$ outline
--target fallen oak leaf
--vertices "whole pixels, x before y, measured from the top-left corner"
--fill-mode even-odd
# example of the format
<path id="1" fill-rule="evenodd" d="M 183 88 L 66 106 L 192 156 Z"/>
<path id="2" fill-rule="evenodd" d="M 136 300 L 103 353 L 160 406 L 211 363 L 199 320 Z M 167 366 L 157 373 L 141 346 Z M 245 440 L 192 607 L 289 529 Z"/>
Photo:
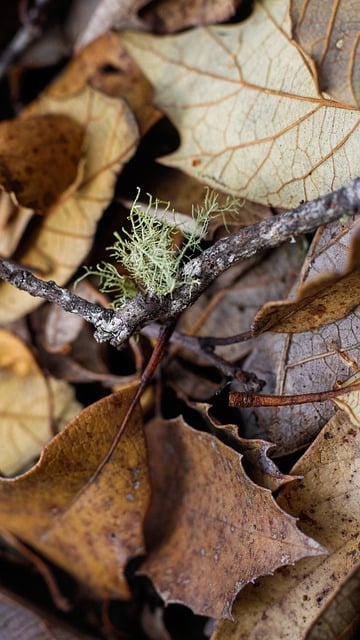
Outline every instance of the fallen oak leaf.
<path id="1" fill-rule="evenodd" d="M 231 617 L 231 608 L 236 595 L 246 584 L 284 564 L 292 563 L 305 556 L 323 554 L 325 550 L 318 543 L 303 535 L 297 528 L 294 519 L 278 508 L 269 491 L 254 484 L 246 475 L 241 465 L 241 456 L 211 435 L 196 431 L 179 419 L 168 421 L 151 421 L 146 430 L 153 498 L 145 525 L 146 542 L 149 552 L 140 569 L 140 573 L 150 577 L 165 603 L 176 602 L 186 604 L 196 613 L 213 617 Z"/>
<path id="2" fill-rule="evenodd" d="M 287 2 L 280 0 L 258 0 L 251 16 L 237 25 L 200 28 L 175 36 L 156 37 L 151 35 L 127 32 L 120 34 L 121 40 L 154 86 L 156 104 L 170 119 L 179 130 L 181 145 L 177 151 L 160 160 L 167 165 L 177 167 L 209 185 L 262 204 L 290 208 L 324 194 L 358 175 L 360 171 L 358 151 L 360 114 L 345 104 L 329 100 L 319 92 L 315 71 L 308 58 L 292 40 Z"/>
<path id="3" fill-rule="evenodd" d="M 292 468 L 291 473 L 298 474 L 303 478 L 282 488 L 278 502 L 282 508 L 299 517 L 299 525 L 306 535 L 314 537 L 330 551 L 328 556 L 321 558 L 305 558 L 293 567 L 282 568 L 271 578 L 261 578 L 256 585 L 246 587 L 239 595 L 233 610 L 235 622 L 221 622 L 211 640 L 278 640 L 290 637 L 294 640 L 304 640 L 315 622 L 360 564 L 359 537 L 360 510 L 359 489 L 360 431 L 352 426 L 347 416 L 341 410 L 332 418 L 296 465 Z"/>
<path id="4" fill-rule="evenodd" d="M 118 447 L 111 458 L 93 482 L 93 476 L 108 451 L 134 392 L 134 386 L 129 387 L 106 397 L 83 410 L 72 422 L 44 448 L 40 460 L 30 471 L 14 479 L 0 479 L 0 524 L 84 583 L 95 596 L 108 598 L 117 597 L 128 598 L 130 594 L 124 572 L 128 560 L 144 551 L 142 527 L 143 519 L 148 506 L 150 491 L 148 479 L 147 460 L 140 409 L 136 408 Z"/>
<path id="5" fill-rule="evenodd" d="M 124 101 L 108 97 L 86 86 L 83 91 L 76 95 L 63 100 L 57 100 L 45 94 L 28 108 L 26 115 L 60 113 L 70 116 L 85 128 L 85 139 L 84 154 L 85 162 L 83 179 L 74 193 L 64 194 L 41 221 L 39 227 L 27 241 L 26 248 L 18 247 L 18 260 L 38 270 L 41 278 L 54 280 L 61 285 L 69 279 L 84 259 L 90 248 L 98 220 L 111 199 L 117 174 L 133 153 L 138 139 L 138 129 L 133 116 Z M 41 304 L 41 300 L 1 282 L 0 287 L 0 324 L 4 324 L 20 317 L 34 309 Z"/>

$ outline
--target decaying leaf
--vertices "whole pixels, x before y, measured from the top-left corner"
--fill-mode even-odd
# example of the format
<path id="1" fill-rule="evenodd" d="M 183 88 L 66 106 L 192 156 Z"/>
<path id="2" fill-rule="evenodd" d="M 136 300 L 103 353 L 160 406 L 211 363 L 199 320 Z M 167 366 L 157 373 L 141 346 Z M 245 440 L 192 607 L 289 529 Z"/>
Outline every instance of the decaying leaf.
<path id="1" fill-rule="evenodd" d="M 55 620 L 52 616 L 28 606 L 22 601 L 18 597 L 14 598 L 10 593 L 0 593 L 0 640 L 9 640 L 13 639 L 30 640 L 63 640 L 96 640 L 96 637 L 87 635 L 80 633 L 78 629 L 72 629 Z"/>
<path id="2" fill-rule="evenodd" d="M 80 51 L 70 62 L 63 73 L 47 90 L 47 94 L 58 99 L 63 99 L 84 89 L 87 84 L 110 96 L 125 99 L 135 116 L 142 135 L 162 116 L 161 112 L 153 106 L 153 89 L 146 77 L 128 54 L 126 50 L 115 33 L 107 32 Z M 105 70 L 110 68 L 111 72 Z"/>
<path id="3" fill-rule="evenodd" d="M 142 524 L 149 500 L 149 488 L 146 453 L 140 411 L 136 410 L 113 456 L 97 478 L 92 481 L 92 477 L 109 448 L 134 393 L 134 387 L 128 387 L 97 402 L 85 409 L 56 437 L 45 447 L 38 464 L 25 474 L 14 480 L 0 480 L 0 524 L 80 580 L 98 597 L 129 597 L 129 589 L 123 572 L 128 560 L 144 551 Z"/>
<path id="4" fill-rule="evenodd" d="M 38 213 L 44 213 L 54 205 L 62 194 L 73 186 L 78 176 L 82 150 L 84 130 L 81 124 L 67 115 L 53 113 L 0 122 L 0 185 L 8 192 L 14 194 L 17 202 L 23 207 L 33 209 Z"/>
<path id="5" fill-rule="evenodd" d="M 18 259 L 38 271 L 40 277 L 55 280 L 60 286 L 67 281 L 82 262 L 90 248 L 99 218 L 112 197 L 116 176 L 124 164 L 133 154 L 138 137 L 138 130 L 135 120 L 125 102 L 108 97 L 86 86 L 82 92 L 63 100 L 57 100 L 45 94 L 28 108 L 27 115 L 56 113 L 71 117 L 85 129 L 84 153 L 85 163 L 83 179 L 74 193 L 66 194 L 49 210 L 32 237 L 28 238 L 26 248 L 18 251 Z M 0 285 L 0 325 L 9 322 L 22 316 L 40 305 L 42 301 L 3 282 Z"/>
<path id="6" fill-rule="evenodd" d="M 32 209 L 22 207 L 14 202 L 14 197 L 0 189 L 0 255 L 7 257 L 11 256 L 15 249 L 28 223 L 33 215 Z"/>
<path id="7" fill-rule="evenodd" d="M 346 360 L 340 357 L 339 350 L 356 362 L 360 360 L 359 337 L 360 327 L 360 310 L 358 306 L 344 318 L 315 330 L 297 334 L 264 334 L 256 339 L 252 353 L 243 364 L 244 370 L 253 372 L 258 378 L 267 382 L 262 391 L 267 394 L 286 395 L 329 390 L 352 375 L 354 371 Z M 281 407 L 254 408 L 241 411 L 250 437 L 260 437 L 276 442 L 278 454 L 292 451 L 309 443 L 312 439 L 333 415 L 334 410 L 332 402 Z M 289 300 L 296 296 L 297 288 L 322 273 L 343 273 L 347 267 L 349 250 L 357 233 L 357 226 L 350 220 L 348 224 L 329 225 L 324 229 L 317 232 L 307 255 L 298 284 L 289 295 Z"/>
<path id="8" fill-rule="evenodd" d="M 290 0 L 290 13 L 293 25 L 293 36 L 300 45 L 315 61 L 318 69 L 320 89 L 341 102 L 345 102 L 354 107 L 360 107 L 360 56 L 359 39 L 360 23 L 359 8 L 357 0 Z"/>
<path id="9" fill-rule="evenodd" d="M 290 208 L 334 189 L 359 174 L 359 112 L 322 96 L 318 90 L 315 72 L 308 59 L 291 39 L 288 4 L 282 0 L 259 0 L 251 17 L 237 25 L 200 28 L 175 36 L 162 37 L 128 32 L 121 36 L 122 41 L 154 86 L 157 106 L 165 112 L 178 129 L 181 137 L 181 146 L 176 152 L 161 159 L 164 163 L 177 167 L 214 187 L 260 203 Z"/>
<path id="10" fill-rule="evenodd" d="M 280 506 L 299 518 L 299 525 L 306 534 L 315 538 L 328 549 L 330 555 L 320 558 L 305 558 L 293 567 L 283 567 L 271 578 L 262 578 L 256 585 L 246 587 L 239 596 L 233 608 L 234 623 L 225 622 L 220 624 L 212 640 L 277 640 L 289 637 L 293 640 L 303 640 L 318 618 L 360 564 L 360 554 L 358 541 L 360 518 L 359 497 L 360 475 L 360 430 L 353 428 L 344 412 L 338 412 L 324 428 L 310 448 L 293 468 L 292 473 L 302 475 L 302 479 L 287 485 L 281 490 L 279 502 Z"/>
<path id="11" fill-rule="evenodd" d="M 344 251 L 352 253 L 344 273 L 338 272 L 334 263 L 334 271 L 330 273 L 323 272 L 313 279 L 308 279 L 303 285 L 298 288 L 295 300 L 272 302 L 267 302 L 255 316 L 251 326 L 253 335 L 268 331 L 284 333 L 300 333 L 312 330 L 344 318 L 347 314 L 360 304 L 360 225 L 353 231 L 358 234 L 353 238 L 351 248 Z"/>
<path id="12" fill-rule="evenodd" d="M 146 525 L 146 536 L 149 553 L 141 567 L 141 573 L 149 576 L 166 603 L 175 602 L 184 603 L 197 613 L 214 617 L 230 617 L 232 605 L 236 595 L 244 585 L 262 575 L 273 572 L 276 567 L 291 563 L 305 556 L 324 553 L 324 549 L 297 529 L 294 519 L 278 508 L 269 491 L 254 484 L 246 475 L 241 465 L 241 456 L 211 435 L 196 431 L 179 419 L 169 421 L 154 421 L 148 426 L 147 436 L 153 497 Z"/>
<path id="13" fill-rule="evenodd" d="M 39 455 L 44 444 L 74 416 L 80 411 L 81 405 L 76 401 L 74 391 L 65 381 L 52 378 L 44 375 L 31 352 L 25 344 L 13 334 L 5 330 L 0 330 L 0 414 L 1 418 L 0 435 L 1 439 L 0 456 L 0 473 L 4 475 L 12 475 L 20 471 L 26 465 Z"/>
<path id="14" fill-rule="evenodd" d="M 183 0 L 179 3 L 178 0 L 161 0 L 154 4 L 151 4 L 144 8 L 142 15 L 143 20 L 151 27 L 151 30 L 157 33 L 172 33 L 193 26 L 197 26 L 222 22 L 229 19 L 235 14 L 236 10 L 241 4 L 243 0 Z"/>

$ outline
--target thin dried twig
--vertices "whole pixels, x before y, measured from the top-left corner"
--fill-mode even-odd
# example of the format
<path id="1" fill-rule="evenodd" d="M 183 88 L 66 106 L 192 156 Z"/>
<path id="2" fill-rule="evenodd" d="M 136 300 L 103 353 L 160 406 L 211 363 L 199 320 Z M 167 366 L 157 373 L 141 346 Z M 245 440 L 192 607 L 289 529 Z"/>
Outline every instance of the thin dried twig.
<path id="1" fill-rule="evenodd" d="M 264 221 L 241 229 L 236 233 L 219 241 L 186 264 L 183 270 L 185 284 L 176 289 L 170 294 L 160 297 L 150 291 L 145 295 L 139 295 L 122 305 L 116 312 L 96 304 L 91 303 L 50 281 L 41 280 L 28 271 L 20 268 L 8 260 L 0 260 L 0 277 L 16 287 L 31 294 L 58 305 L 66 311 L 79 315 L 95 326 L 95 338 L 100 342 L 110 341 L 113 346 L 120 346 L 143 327 L 154 322 L 163 322 L 174 318 L 196 301 L 200 295 L 219 275 L 238 262 L 245 260 L 268 249 L 274 248 L 295 237 L 313 231 L 318 227 L 334 221 L 345 215 L 354 215 L 360 212 L 360 178 L 356 178 L 336 191 L 304 204 L 291 211 L 280 214 Z"/>

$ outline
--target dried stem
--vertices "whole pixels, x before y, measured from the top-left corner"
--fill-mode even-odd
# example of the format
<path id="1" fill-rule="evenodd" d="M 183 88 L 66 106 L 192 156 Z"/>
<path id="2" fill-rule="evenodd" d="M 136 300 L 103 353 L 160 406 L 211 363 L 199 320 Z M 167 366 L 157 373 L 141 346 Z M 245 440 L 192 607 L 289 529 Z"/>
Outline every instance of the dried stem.
<path id="1" fill-rule="evenodd" d="M 310 393 L 291 395 L 269 395 L 246 392 L 233 392 L 229 394 L 229 405 L 233 407 L 245 408 L 254 407 L 266 407 L 289 406 L 317 402 L 321 402 L 360 390 L 360 383 L 354 383 L 354 384 L 339 388 L 339 389 Z"/>
<path id="2" fill-rule="evenodd" d="M 122 305 L 116 312 L 91 303 L 60 287 L 53 282 L 41 280 L 28 271 L 19 268 L 9 260 L 0 260 L 0 277 L 20 289 L 54 303 L 72 313 L 76 313 L 95 326 L 95 338 L 100 342 L 110 341 L 113 346 L 118 346 L 123 344 L 143 327 L 154 322 L 162 322 L 174 318 L 196 301 L 200 295 L 219 275 L 238 262 L 248 259 L 261 252 L 278 246 L 294 237 L 313 231 L 320 226 L 334 221 L 345 215 L 356 215 L 360 210 L 360 177 L 356 179 L 336 191 L 304 204 L 293 210 L 273 217 L 262 222 L 243 228 L 236 233 L 219 241 L 186 264 L 183 270 L 185 284 L 170 294 L 160 297 L 150 290 L 146 296 L 139 295 Z"/>

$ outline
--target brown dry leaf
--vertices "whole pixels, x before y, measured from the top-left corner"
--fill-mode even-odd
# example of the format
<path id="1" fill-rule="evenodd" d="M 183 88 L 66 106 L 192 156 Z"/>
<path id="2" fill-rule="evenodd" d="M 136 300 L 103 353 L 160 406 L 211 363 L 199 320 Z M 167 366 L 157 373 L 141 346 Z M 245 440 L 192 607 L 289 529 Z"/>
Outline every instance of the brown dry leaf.
<path id="1" fill-rule="evenodd" d="M 296 527 L 295 520 L 278 508 L 270 492 L 255 485 L 246 475 L 241 465 L 241 456 L 211 435 L 196 431 L 179 419 L 168 421 L 154 421 L 148 425 L 146 434 L 148 446 L 153 499 L 145 527 L 149 553 L 141 567 L 141 573 L 149 576 L 166 603 L 174 602 L 186 604 L 196 613 L 213 617 L 230 617 L 234 598 L 244 585 L 262 575 L 273 572 L 276 567 L 293 562 L 305 556 L 322 554 L 325 550 L 313 540 L 304 536 Z"/>
<path id="2" fill-rule="evenodd" d="M 350 109 L 347 105 L 326 99 L 319 93 L 315 70 L 291 37 L 288 3 L 283 0 L 258 0 L 252 16 L 238 25 L 198 28 L 176 36 L 160 37 L 144 34 L 127 32 L 121 35 L 121 40 L 154 86 L 157 106 L 165 112 L 178 129 L 181 137 L 181 147 L 161 160 L 166 164 L 176 167 L 216 188 L 263 204 L 290 208 L 337 188 L 360 173 L 359 154 L 359 111 Z"/>
<path id="3" fill-rule="evenodd" d="M 23 207 L 33 209 L 38 213 L 44 213 L 52 207 L 63 193 L 71 188 L 76 189 L 74 184 L 77 180 L 79 171 L 79 165 L 82 154 L 84 131 L 83 126 L 69 115 L 56 114 L 54 113 L 21 118 L 0 122 L 0 185 L 8 192 L 14 194 L 17 202 Z"/>
<path id="4" fill-rule="evenodd" d="M 147 460 L 140 409 L 136 410 L 123 435 L 119 446 L 96 480 L 92 481 L 92 477 L 111 444 L 135 390 L 134 385 L 119 392 L 106 397 L 85 409 L 56 437 L 45 447 L 38 464 L 25 474 L 14 480 L 0 480 L 0 524 L 84 583 L 95 596 L 107 598 L 128 598 L 130 593 L 123 571 L 129 559 L 144 552 L 142 524 L 148 505 L 150 492 L 148 479 Z"/>
<path id="5" fill-rule="evenodd" d="M 290 13 L 293 25 L 293 37 L 300 45 L 314 60 L 318 69 L 320 89 L 341 102 L 345 102 L 354 107 L 360 107 L 360 49 L 359 45 L 360 17 L 358 0 L 290 0 Z"/>
<path id="6" fill-rule="evenodd" d="M 26 465 L 39 455 L 44 444 L 50 440 L 55 432 L 59 431 L 69 420 L 81 410 L 81 405 L 76 401 L 73 389 L 64 381 L 44 376 L 33 355 L 26 345 L 17 337 L 9 331 L 0 330 L 0 408 L 1 424 L 0 473 L 4 475 L 12 475 L 20 471 Z"/>
<path id="7" fill-rule="evenodd" d="M 43 114 L 60 113 L 70 116 L 85 128 L 85 142 L 84 146 L 85 162 L 83 179 L 74 193 L 66 194 L 49 210 L 37 229 L 29 239 L 27 248 L 18 250 L 18 260 L 38 270 L 40 277 L 55 280 L 60 286 L 69 279 L 83 261 L 91 246 L 97 222 L 111 199 L 117 174 L 134 152 L 138 138 L 138 129 L 133 116 L 126 104 L 122 101 L 108 97 L 86 86 L 82 92 L 63 100 L 57 100 L 45 94 L 28 108 L 27 114 Z M 0 324 L 11 322 L 39 306 L 43 301 L 13 287 L 3 281 L 0 285 Z"/>
<path id="8" fill-rule="evenodd" d="M 5 592 L 0 593 L 0 640 L 89 640 L 96 640 L 96 637 L 87 635 L 80 633 L 78 629 L 72 629 L 62 623 L 57 621 L 47 613 L 38 610 L 21 601 L 18 597 L 14 598 L 11 593 Z"/>
<path id="9" fill-rule="evenodd" d="M 255 316 L 251 326 L 252 332 L 254 336 L 267 331 L 283 333 L 300 333 L 318 328 L 341 319 L 360 304 L 360 236 L 359 231 L 354 238 L 350 249 L 351 257 L 344 273 L 337 271 L 335 263 L 333 273 L 324 272 L 313 278 L 308 280 L 298 288 L 295 300 L 287 301 L 267 302 Z M 358 232 L 360 228 L 358 224 Z"/>
<path id="10" fill-rule="evenodd" d="M 243 364 L 244 370 L 252 372 L 267 383 L 263 389 L 263 393 L 281 395 L 326 391 L 335 387 L 338 382 L 343 381 L 353 374 L 350 364 L 340 357 L 339 350 L 355 361 L 360 361 L 359 335 L 360 331 L 360 308 L 358 307 L 342 319 L 315 330 L 297 334 L 263 334 L 256 339 L 252 353 Z M 278 445 L 277 454 L 288 453 L 309 443 L 334 413 L 333 403 L 329 402 L 283 407 L 253 408 L 240 411 L 248 430 L 247 435 L 273 441 Z M 357 225 L 351 221 L 347 225 L 333 224 L 317 232 L 306 258 L 298 284 L 291 293 L 290 299 L 296 296 L 297 287 L 324 272 L 345 272 L 348 253 L 357 232 Z"/>
<path id="11" fill-rule="evenodd" d="M 157 33 L 172 33 L 193 26 L 197 26 L 222 22 L 231 18 L 235 13 L 238 7 L 242 4 L 242 0 L 180 0 L 162 0 L 145 8 L 142 14 L 143 20 L 150 26 L 150 30 Z"/>
<path id="12" fill-rule="evenodd" d="M 360 564 L 359 536 L 360 514 L 359 488 L 360 484 L 360 431 L 352 426 L 343 412 L 338 412 L 331 420 L 291 472 L 304 478 L 288 485 L 281 490 L 279 502 L 280 506 L 299 518 L 299 525 L 306 534 L 316 539 L 328 549 L 330 555 L 320 558 L 305 558 L 293 567 L 282 568 L 271 578 L 261 579 L 256 585 L 247 587 L 239 596 L 233 610 L 235 623 L 221 623 L 212 640 L 281 640 L 287 638 L 294 640 L 304 640 L 318 618 Z"/>
<path id="13" fill-rule="evenodd" d="M 151 126 L 157 122 L 162 115 L 160 111 L 153 106 L 153 90 L 151 85 L 139 68 L 131 58 L 115 33 L 109 31 L 89 44 L 73 58 L 67 66 L 65 71 L 47 91 L 48 95 L 60 99 L 83 90 L 87 84 L 110 96 L 125 99 L 136 117 L 141 133 L 144 134 Z M 113 71 L 104 71 L 109 66 Z"/>

